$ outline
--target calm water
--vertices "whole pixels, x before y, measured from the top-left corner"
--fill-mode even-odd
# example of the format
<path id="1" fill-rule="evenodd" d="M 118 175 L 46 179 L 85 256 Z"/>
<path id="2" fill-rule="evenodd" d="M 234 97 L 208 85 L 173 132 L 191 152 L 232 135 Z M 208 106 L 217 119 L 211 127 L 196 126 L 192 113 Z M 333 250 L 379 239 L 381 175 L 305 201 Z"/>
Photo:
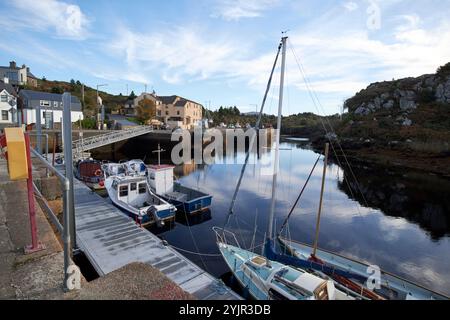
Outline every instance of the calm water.
<path id="1" fill-rule="evenodd" d="M 328 170 L 320 232 L 319 246 L 323 248 L 365 261 L 430 288 L 450 295 L 450 181 L 436 176 L 421 174 L 390 172 L 383 169 L 367 167 L 352 169 L 358 180 L 357 185 L 350 172 L 330 163 Z M 223 226 L 242 165 L 226 164 L 224 159 L 216 159 L 216 164 L 209 166 L 185 165 L 176 169 L 176 173 L 184 185 L 197 188 L 213 195 L 213 204 L 209 213 L 187 222 L 180 218 L 172 228 L 159 231 L 158 235 L 176 247 L 213 256 L 199 256 L 182 252 L 194 262 L 219 278 L 229 272 L 218 252 L 212 226 Z M 272 177 L 261 175 L 261 161 L 256 160 L 257 164 L 248 166 L 236 204 L 235 215 L 231 220 L 230 229 L 236 233 L 243 247 L 249 248 L 252 244 L 259 245 L 263 243 L 270 203 Z M 276 215 L 276 226 L 280 226 L 302 187 L 318 155 L 312 151 L 304 149 L 301 141 L 285 140 L 282 145 L 281 158 Z M 298 241 L 309 243 L 313 242 L 320 190 L 322 166 L 320 162 L 289 224 L 290 237 Z M 146 162 L 156 162 L 148 149 Z M 242 160 L 245 155 L 242 151 L 235 156 Z M 136 158 L 134 154 L 128 158 Z"/>

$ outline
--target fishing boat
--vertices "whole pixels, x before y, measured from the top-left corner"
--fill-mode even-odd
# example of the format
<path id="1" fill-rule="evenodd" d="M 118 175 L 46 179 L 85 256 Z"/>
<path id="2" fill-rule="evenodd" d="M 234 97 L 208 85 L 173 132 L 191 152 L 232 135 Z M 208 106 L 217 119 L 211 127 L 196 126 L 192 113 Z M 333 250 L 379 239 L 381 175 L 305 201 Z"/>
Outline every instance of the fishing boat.
<path id="1" fill-rule="evenodd" d="M 105 186 L 112 203 L 123 210 L 133 219 L 138 223 L 142 225 L 146 225 L 155 224 L 160 227 L 164 226 L 167 222 L 175 219 L 176 208 L 153 193 L 147 186 L 146 177 L 140 176 L 132 176 L 123 174 L 121 175 L 111 175 L 105 179 Z"/>
<path id="2" fill-rule="evenodd" d="M 160 165 L 160 154 L 165 151 L 158 145 L 158 149 L 152 152 L 158 154 L 158 165 L 154 165 L 146 166 L 142 160 L 134 160 L 122 163 L 124 166 L 128 174 L 134 173 L 141 176 L 146 175 L 149 188 L 157 195 L 172 204 L 176 206 L 176 208 L 187 215 L 193 215 L 199 213 L 204 212 L 210 208 L 212 201 L 212 196 L 200 191 L 183 185 L 179 182 L 175 181 L 174 170 L 175 167 L 170 165 Z"/>
<path id="3" fill-rule="evenodd" d="M 188 215 L 192 215 L 206 211 L 210 208 L 212 201 L 212 196 L 198 190 L 181 185 L 181 183 L 174 180 L 174 166 L 166 165 L 151 165 L 147 167 L 148 174 L 147 179 L 148 184 L 152 191 L 169 202 L 175 205 L 181 211 Z"/>
<path id="4" fill-rule="evenodd" d="M 216 235 L 216 241 L 223 258 L 233 274 L 243 288 L 255 299 L 261 300 L 276 299 L 301 300 L 352 300 L 362 298 L 358 295 L 354 295 L 347 289 L 342 290 L 337 288 L 332 280 L 327 276 L 318 272 L 308 272 L 303 269 L 291 266 L 268 259 L 267 254 L 275 251 L 274 244 L 273 224 L 277 192 L 277 181 L 279 162 L 280 129 L 276 131 L 275 158 L 272 185 L 272 193 L 267 236 L 264 245 L 264 257 L 240 247 L 235 235 L 226 229 L 234 212 L 234 206 L 248 162 L 251 149 L 255 142 L 254 134 L 250 140 L 250 147 L 246 154 L 246 158 L 233 196 L 224 228 L 212 228 Z M 266 99 L 269 92 L 273 76 L 281 49 L 282 53 L 279 104 L 278 109 L 277 128 L 281 129 L 284 78 L 287 37 L 283 37 L 279 46 L 256 125 L 256 129 L 260 127 L 262 115 Z M 229 243 L 230 234 L 234 244 Z"/>
<path id="5" fill-rule="evenodd" d="M 94 190 L 101 190 L 105 188 L 104 179 L 104 175 L 101 162 L 96 160 L 90 159 L 84 159 L 80 160 L 76 163 L 74 173 L 76 178 L 86 184 L 90 188 Z"/>

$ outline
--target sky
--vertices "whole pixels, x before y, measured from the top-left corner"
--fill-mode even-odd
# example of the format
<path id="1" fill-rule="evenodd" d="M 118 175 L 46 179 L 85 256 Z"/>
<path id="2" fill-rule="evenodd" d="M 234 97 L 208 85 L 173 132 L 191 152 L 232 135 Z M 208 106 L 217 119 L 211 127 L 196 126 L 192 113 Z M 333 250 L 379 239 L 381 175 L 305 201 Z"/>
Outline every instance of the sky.
<path id="1" fill-rule="evenodd" d="M 221 106 L 237 106 L 244 112 L 254 111 L 261 103 L 282 31 L 288 31 L 285 94 L 283 109 L 285 115 L 309 112 L 325 115 L 339 113 L 344 101 L 373 82 L 389 80 L 435 72 L 438 67 L 450 61 L 450 0 L 326 0 L 316 1 L 294 0 L 167 0 L 163 1 L 83 0 L 0 0 L 0 28 L 3 32 L 0 44 L 0 65 L 6 65 L 12 60 L 30 67 L 35 76 L 55 80 L 79 80 L 92 88 L 99 84 L 108 84 L 101 89 L 114 94 L 136 92 L 155 90 L 158 95 L 180 95 L 215 109 Z M 279 69 L 277 69 L 265 111 L 275 114 L 278 101 Z"/>

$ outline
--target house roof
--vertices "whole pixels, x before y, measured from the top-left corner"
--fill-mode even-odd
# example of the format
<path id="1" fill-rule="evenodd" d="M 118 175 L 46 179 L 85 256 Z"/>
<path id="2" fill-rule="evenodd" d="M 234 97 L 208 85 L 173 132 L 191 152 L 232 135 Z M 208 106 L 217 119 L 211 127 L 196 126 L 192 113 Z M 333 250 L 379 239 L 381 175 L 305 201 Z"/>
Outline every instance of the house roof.
<path id="1" fill-rule="evenodd" d="M 164 104 L 173 104 L 175 101 L 177 97 L 176 95 L 171 95 L 173 96 L 158 96 L 157 98 Z"/>
<path id="2" fill-rule="evenodd" d="M 6 84 L 2 81 L 0 81 L 0 91 L 6 90 L 8 93 L 16 97 L 18 97 L 17 93 L 16 92 L 14 89 L 11 84 Z"/>
<path id="3" fill-rule="evenodd" d="M 29 100 L 46 100 L 51 101 L 62 102 L 62 94 L 59 94 L 44 92 L 29 90 L 22 90 L 19 92 L 19 96 L 25 98 Z M 71 102 L 72 106 L 71 107 L 72 111 L 81 111 L 81 105 L 80 101 L 77 97 L 72 95 L 71 98 Z M 57 107 L 57 109 L 60 108 L 61 107 Z"/>
<path id="4" fill-rule="evenodd" d="M 158 96 L 157 98 L 164 104 L 173 104 L 175 103 L 175 106 L 181 107 L 185 106 L 187 102 L 191 102 L 192 103 L 202 105 L 194 101 L 175 95 L 171 95 L 173 96 Z M 178 97 L 178 101 L 176 101 L 176 100 Z"/>
<path id="5" fill-rule="evenodd" d="M 28 77 L 35 79 L 39 79 L 30 72 L 28 72 L 27 74 L 27 78 Z"/>

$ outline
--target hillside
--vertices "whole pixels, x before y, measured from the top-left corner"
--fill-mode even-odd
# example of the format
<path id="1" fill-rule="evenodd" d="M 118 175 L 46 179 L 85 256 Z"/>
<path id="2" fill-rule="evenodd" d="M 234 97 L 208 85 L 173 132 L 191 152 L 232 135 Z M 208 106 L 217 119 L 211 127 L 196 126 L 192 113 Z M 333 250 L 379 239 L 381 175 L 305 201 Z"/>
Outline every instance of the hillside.
<path id="1" fill-rule="evenodd" d="M 352 158 L 384 164 L 419 169 L 441 174 L 450 175 L 450 63 L 442 67 L 434 74 L 425 75 L 415 78 L 410 78 L 374 83 L 347 100 L 344 105 L 348 112 L 343 116 L 343 121 L 336 124 L 335 130 L 343 147 Z M 325 139 L 315 139 L 314 144 L 318 147 L 323 144 Z"/>
<path id="2" fill-rule="evenodd" d="M 84 89 L 84 103 L 82 100 L 82 86 L 79 81 L 71 80 L 70 82 L 60 81 L 52 81 L 44 79 L 38 80 L 38 88 L 29 87 L 28 89 L 49 92 L 57 93 L 70 92 L 82 101 L 83 111 L 86 117 L 90 117 L 96 115 L 96 89 L 85 86 Z M 99 90 L 99 94 L 101 97 L 106 108 L 106 112 L 109 113 L 113 110 L 117 110 L 120 106 L 124 104 L 127 99 L 127 96 L 117 95 L 113 95 Z"/>

